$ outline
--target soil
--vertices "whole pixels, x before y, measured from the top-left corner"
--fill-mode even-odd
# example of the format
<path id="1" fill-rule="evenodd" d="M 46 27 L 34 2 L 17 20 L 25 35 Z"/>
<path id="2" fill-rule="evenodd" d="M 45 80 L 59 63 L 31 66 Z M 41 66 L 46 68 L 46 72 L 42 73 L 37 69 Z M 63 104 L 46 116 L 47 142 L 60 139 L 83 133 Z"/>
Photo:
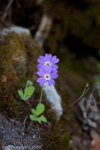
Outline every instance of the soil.
<path id="1" fill-rule="evenodd" d="M 23 123 L 20 122 L 10 118 L 5 119 L 5 117 L 4 116 L 0 114 L 0 140 L 2 148 L 3 149 L 18 150 L 16 149 L 20 150 L 18 149 L 22 150 L 23 149 L 29 150 L 38 149 L 42 150 L 43 149 L 42 146 L 41 138 L 39 132 L 40 134 L 41 128 L 37 127 L 37 129 L 35 125 L 35 127 L 31 127 L 30 131 L 27 126 L 24 129 L 24 127 Z"/>

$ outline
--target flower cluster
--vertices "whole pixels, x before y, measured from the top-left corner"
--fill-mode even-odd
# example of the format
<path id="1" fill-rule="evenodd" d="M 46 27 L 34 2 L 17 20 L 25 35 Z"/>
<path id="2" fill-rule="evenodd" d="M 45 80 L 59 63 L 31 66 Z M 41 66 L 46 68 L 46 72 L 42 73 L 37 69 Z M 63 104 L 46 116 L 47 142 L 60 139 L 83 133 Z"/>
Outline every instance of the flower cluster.
<path id="1" fill-rule="evenodd" d="M 37 59 L 39 64 L 37 66 L 38 69 L 37 74 L 38 75 L 40 76 L 37 81 L 40 85 L 43 85 L 47 82 L 50 87 L 52 84 L 55 84 L 54 78 L 55 80 L 58 76 L 58 70 L 57 72 L 58 66 L 55 64 L 59 62 L 59 59 L 55 56 L 50 55 L 52 54 L 45 54 L 45 56 L 39 56 L 39 59 Z"/>

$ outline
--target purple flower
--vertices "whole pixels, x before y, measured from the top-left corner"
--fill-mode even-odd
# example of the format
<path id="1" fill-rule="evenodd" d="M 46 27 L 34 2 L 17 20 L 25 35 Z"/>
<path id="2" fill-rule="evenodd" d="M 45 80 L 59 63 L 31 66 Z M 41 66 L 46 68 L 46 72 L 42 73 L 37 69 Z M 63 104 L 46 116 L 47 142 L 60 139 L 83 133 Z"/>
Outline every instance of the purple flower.
<path id="1" fill-rule="evenodd" d="M 52 54 L 45 54 L 45 56 L 40 56 L 38 60 L 39 64 L 37 66 L 38 70 L 43 69 L 45 65 L 47 67 L 51 67 L 52 71 L 54 71 L 58 69 L 58 66 L 55 64 L 59 62 L 59 59 L 55 56 L 50 55 Z"/>
<path id="2" fill-rule="evenodd" d="M 44 85 L 47 81 L 48 83 L 48 85 L 51 86 L 51 85 L 56 83 L 55 82 L 53 79 L 56 79 L 58 76 L 57 72 L 59 71 L 55 70 L 53 73 L 52 70 L 50 67 L 45 67 L 43 71 L 43 69 L 41 69 L 38 71 L 37 72 L 38 75 L 40 76 L 37 81 L 40 85 Z"/>

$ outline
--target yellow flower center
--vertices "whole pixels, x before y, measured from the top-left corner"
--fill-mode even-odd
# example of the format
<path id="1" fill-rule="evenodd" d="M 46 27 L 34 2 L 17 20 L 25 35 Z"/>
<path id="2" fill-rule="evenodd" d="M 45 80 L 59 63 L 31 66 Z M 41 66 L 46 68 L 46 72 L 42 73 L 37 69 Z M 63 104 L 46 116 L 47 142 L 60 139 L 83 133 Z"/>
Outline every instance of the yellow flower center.
<path id="1" fill-rule="evenodd" d="M 45 64 L 46 66 L 50 66 L 51 64 L 48 60 Z"/>
<path id="2" fill-rule="evenodd" d="M 50 75 L 49 74 L 45 74 L 44 76 L 46 80 L 49 80 L 50 79 Z"/>

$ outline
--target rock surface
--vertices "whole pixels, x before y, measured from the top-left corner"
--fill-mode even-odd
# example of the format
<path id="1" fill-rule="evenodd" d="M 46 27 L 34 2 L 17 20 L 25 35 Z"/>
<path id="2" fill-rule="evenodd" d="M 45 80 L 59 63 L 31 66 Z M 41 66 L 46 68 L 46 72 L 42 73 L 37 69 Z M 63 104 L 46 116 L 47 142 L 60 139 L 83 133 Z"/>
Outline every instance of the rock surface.
<path id="1" fill-rule="evenodd" d="M 42 147 L 40 135 L 39 133 L 41 129 L 39 128 L 35 128 L 35 127 L 31 129 L 31 132 L 28 128 L 24 129 L 23 127 L 23 124 L 20 122 L 13 120 L 15 119 L 9 119 L 11 118 L 5 119 L 5 117 L 4 116 L 0 114 L 0 141 L 2 144 L 2 148 L 4 148 L 4 150 L 9 150 L 22 149 L 27 148 L 25 149 L 31 150 L 35 148 L 35 147 L 39 147 L 40 150 L 42 150 Z"/>
<path id="2" fill-rule="evenodd" d="M 16 33 L 12 32 L 5 35 L 0 34 L 0 114 L 2 113 L 5 118 L 5 122 L 1 122 L 1 126 L 2 130 L 0 130 L 1 132 L 0 131 L 1 139 L 0 137 L 1 146 L 8 146 L 9 149 L 12 146 L 16 146 L 19 142 L 19 146 L 29 146 L 29 143 L 24 144 L 26 143 L 24 143 L 25 134 L 23 130 L 23 127 L 19 129 L 20 128 L 15 125 L 11 124 L 7 121 L 13 119 L 15 123 L 16 122 L 15 120 L 19 121 L 22 127 L 23 122 L 24 122 L 26 117 L 29 116 L 31 109 L 36 107 L 37 104 L 40 96 L 40 86 L 36 83 L 37 77 L 36 73 L 37 69 L 36 66 L 37 58 L 44 53 L 43 50 L 38 47 L 31 36 L 24 34 L 20 35 Z M 57 149 L 61 150 L 63 146 L 61 138 L 62 137 L 61 133 L 61 129 L 59 125 L 57 128 L 57 122 L 55 121 L 56 115 L 55 113 L 47 111 L 50 109 L 50 108 L 45 100 L 46 100 L 45 96 L 44 99 L 43 103 L 45 103 L 46 107 L 45 115 L 47 118 L 48 122 L 45 124 L 40 125 L 34 122 L 34 126 L 31 126 L 31 129 L 30 134 L 33 128 L 35 128 L 34 132 L 38 133 L 38 129 L 43 129 L 41 133 L 39 134 L 42 140 L 42 144 L 44 149 L 46 148 L 54 150 Z M 27 80 L 31 80 L 36 88 L 36 92 L 35 93 L 30 99 L 28 104 L 23 102 L 19 97 L 17 93 L 18 89 L 24 89 L 26 84 Z M 31 141 L 34 147 L 36 144 L 35 139 L 34 141 L 35 143 L 32 142 L 33 140 L 33 134 L 31 134 L 31 137 L 26 141 L 32 140 Z M 29 118 L 23 126 L 28 127 L 30 126 L 30 121 Z M 20 137 L 17 142 L 16 137 Z M 50 130 L 50 126 L 52 126 L 52 130 Z M 8 126 L 9 131 L 8 133 L 7 130 L 8 132 L 7 128 Z M 20 138 L 22 139 L 22 142 L 20 142 Z M 12 132 L 11 136 L 10 134 L 11 130 Z M 36 140 L 39 142 L 40 145 L 39 139 Z M 2 121 L 2 117 L 1 115 L 1 119 Z M 51 123 L 49 122 L 53 122 L 53 124 Z"/>

